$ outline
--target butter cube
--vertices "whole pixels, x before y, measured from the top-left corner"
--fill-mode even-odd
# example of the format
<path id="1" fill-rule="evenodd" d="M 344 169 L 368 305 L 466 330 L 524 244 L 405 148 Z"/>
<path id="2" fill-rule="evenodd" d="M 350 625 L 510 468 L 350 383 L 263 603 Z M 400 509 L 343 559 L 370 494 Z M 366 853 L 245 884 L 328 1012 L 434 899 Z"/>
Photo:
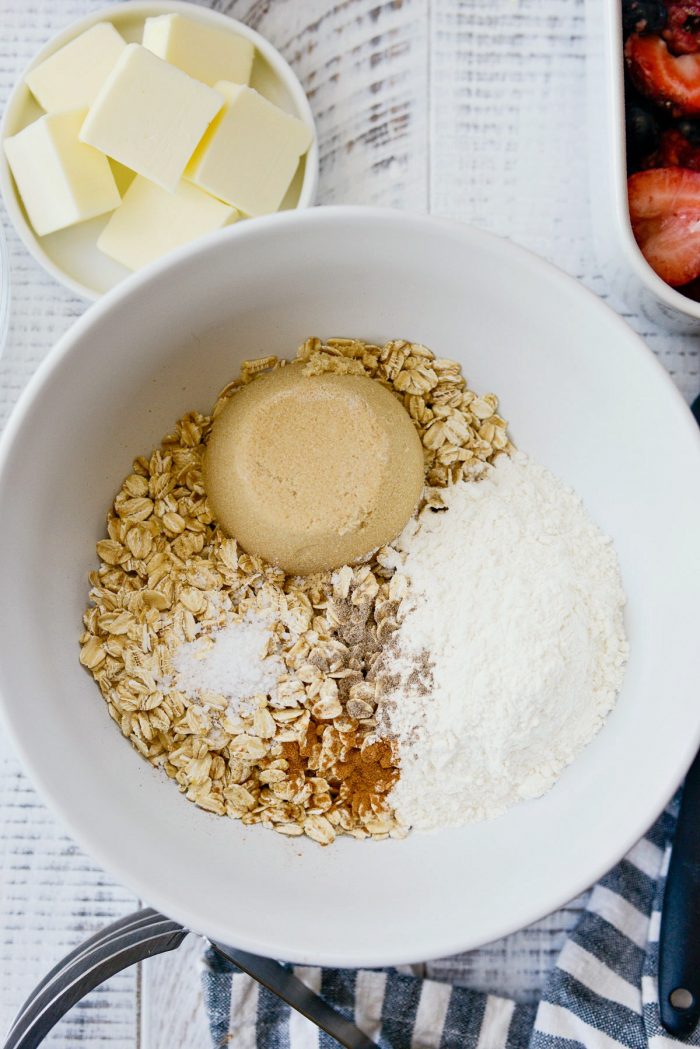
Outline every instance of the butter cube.
<path id="1" fill-rule="evenodd" d="M 81 132 L 81 139 L 131 169 L 166 189 L 175 190 L 186 165 L 200 139 L 223 104 L 222 96 L 154 55 L 141 45 L 130 44 L 125 47 L 90 108 Z"/>
<path id="2" fill-rule="evenodd" d="M 82 109 L 71 112 L 48 114 L 33 122 L 17 134 L 5 140 L 4 146 L 8 162 L 30 221 L 36 233 L 42 236 L 114 209 L 120 204 L 120 196 L 107 158 L 91 146 L 79 141 L 79 132 L 87 111 Z"/>
<path id="3" fill-rule="evenodd" d="M 238 219 L 237 211 L 183 180 L 172 193 L 137 175 L 126 192 L 121 204 L 113 214 L 97 241 L 98 249 L 130 269 L 138 269 L 171 250 Z"/>
<path id="4" fill-rule="evenodd" d="M 312 140 L 312 131 L 303 121 L 286 113 L 249 87 L 218 81 L 215 89 L 227 99 L 224 109 L 208 130 L 194 154 L 185 172 L 186 177 L 205 190 L 252 217 L 276 211 L 282 201 L 296 170 L 300 158 L 308 149 Z"/>
<path id="5" fill-rule="evenodd" d="M 142 41 L 143 45 L 159 57 L 176 66 L 189 75 L 211 86 L 221 79 L 241 84 L 249 84 L 254 56 L 254 46 L 251 41 L 231 31 L 213 27 L 179 14 L 167 14 L 146 18 Z"/>
<path id="6" fill-rule="evenodd" d="M 127 44 L 111 23 L 102 22 L 94 25 L 28 72 L 24 81 L 41 106 L 48 112 L 53 112 L 89 107 Z"/>

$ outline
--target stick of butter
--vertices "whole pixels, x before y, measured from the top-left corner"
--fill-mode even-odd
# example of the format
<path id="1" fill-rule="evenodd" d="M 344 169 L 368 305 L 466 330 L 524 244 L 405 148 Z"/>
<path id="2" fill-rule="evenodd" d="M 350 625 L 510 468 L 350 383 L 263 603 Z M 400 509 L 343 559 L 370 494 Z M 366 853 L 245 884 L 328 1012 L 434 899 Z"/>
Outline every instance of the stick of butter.
<path id="1" fill-rule="evenodd" d="M 125 194 L 121 204 L 113 214 L 97 241 L 98 249 L 133 271 L 149 263 L 164 254 L 202 235 L 235 221 L 239 216 L 235 209 L 215 199 L 189 183 L 182 181 L 172 193 L 137 175 Z"/>
<path id="2" fill-rule="evenodd" d="M 41 106 L 48 112 L 53 112 L 89 107 L 126 45 L 124 40 L 111 23 L 102 22 L 96 24 L 65 45 L 27 73 L 24 81 Z"/>
<path id="3" fill-rule="evenodd" d="M 197 144 L 225 101 L 220 94 L 157 57 L 152 52 L 138 44 L 130 44 L 125 47 L 90 108 L 80 135 L 82 140 L 166 189 L 174 191 Z"/>
<path id="4" fill-rule="evenodd" d="M 250 216 L 266 214 L 278 209 L 291 182 L 301 157 L 308 149 L 312 140 L 312 131 L 303 121 L 286 113 L 249 87 L 219 80 L 215 89 L 227 99 L 224 109 L 208 130 L 195 152 L 185 171 L 185 177 L 210 193 Z"/>
<path id="5" fill-rule="evenodd" d="M 114 209 L 120 204 L 120 196 L 107 158 L 97 150 L 79 140 L 79 132 L 87 111 L 82 109 L 69 112 L 48 114 L 30 124 L 17 134 L 5 140 L 4 146 L 9 165 L 32 226 L 40 237 Z"/>
<path id="6" fill-rule="evenodd" d="M 146 18 L 142 41 L 143 45 L 162 59 L 176 66 L 194 78 L 213 87 L 219 79 L 242 84 L 249 84 L 254 56 L 254 46 L 252 42 L 232 31 L 215 28 L 177 13 Z"/>

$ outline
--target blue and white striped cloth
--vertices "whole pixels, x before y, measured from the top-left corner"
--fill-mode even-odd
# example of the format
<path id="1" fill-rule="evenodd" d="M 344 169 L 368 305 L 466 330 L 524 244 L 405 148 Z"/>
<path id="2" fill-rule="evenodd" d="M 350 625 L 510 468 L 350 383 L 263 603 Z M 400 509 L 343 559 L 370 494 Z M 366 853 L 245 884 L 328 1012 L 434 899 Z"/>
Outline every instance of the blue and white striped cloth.
<path id="1" fill-rule="evenodd" d="M 383 1049 L 618 1049 L 659 1049 L 680 1044 L 700 1046 L 700 1030 L 682 1044 L 660 1027 L 657 994 L 657 960 L 661 902 L 676 811 L 671 806 L 622 861 L 593 888 L 585 911 L 564 945 L 537 1005 L 523 1005 L 506 998 L 406 975 L 395 970 L 336 970 L 294 966 L 295 973 Z M 214 954 L 207 951 L 203 981 L 213 1047 L 217 1049 L 230 1045 L 240 1049 L 331 1049 L 338 1044 L 274 996 Z"/>

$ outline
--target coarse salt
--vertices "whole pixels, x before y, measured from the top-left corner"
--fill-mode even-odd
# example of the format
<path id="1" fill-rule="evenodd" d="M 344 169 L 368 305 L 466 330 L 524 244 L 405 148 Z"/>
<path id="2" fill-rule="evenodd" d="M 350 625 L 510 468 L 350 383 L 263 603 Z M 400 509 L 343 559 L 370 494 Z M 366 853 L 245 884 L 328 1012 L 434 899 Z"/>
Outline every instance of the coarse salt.
<path id="1" fill-rule="evenodd" d="M 272 636 L 271 629 L 272 617 L 248 612 L 241 618 L 232 619 L 224 626 L 208 635 L 180 645 L 173 659 L 173 687 L 192 697 L 201 698 L 203 693 L 211 692 L 228 698 L 231 712 L 243 712 L 247 701 L 258 694 L 268 694 L 275 691 L 279 677 L 285 673 L 285 667 L 279 655 L 267 653 Z"/>

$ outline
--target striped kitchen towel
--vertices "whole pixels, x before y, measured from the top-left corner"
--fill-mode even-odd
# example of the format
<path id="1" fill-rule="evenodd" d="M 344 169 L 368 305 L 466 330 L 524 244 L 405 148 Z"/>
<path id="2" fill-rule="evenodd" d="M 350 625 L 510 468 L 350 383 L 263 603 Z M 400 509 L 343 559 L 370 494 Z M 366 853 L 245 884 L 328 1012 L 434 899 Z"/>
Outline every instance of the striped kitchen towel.
<path id="1" fill-rule="evenodd" d="M 510 999 L 407 975 L 396 970 L 337 970 L 294 966 L 295 973 L 383 1049 L 644 1049 L 660 1049 L 678 1044 L 700 1046 L 700 1030 L 681 1044 L 660 1027 L 656 980 L 660 909 L 676 810 L 671 806 L 639 843 L 593 888 L 587 907 L 563 948 L 537 1005 L 521 1005 Z M 206 952 L 203 981 L 213 1047 L 217 1049 L 230 1045 L 247 1049 L 330 1049 L 338 1043 L 211 951 Z"/>

